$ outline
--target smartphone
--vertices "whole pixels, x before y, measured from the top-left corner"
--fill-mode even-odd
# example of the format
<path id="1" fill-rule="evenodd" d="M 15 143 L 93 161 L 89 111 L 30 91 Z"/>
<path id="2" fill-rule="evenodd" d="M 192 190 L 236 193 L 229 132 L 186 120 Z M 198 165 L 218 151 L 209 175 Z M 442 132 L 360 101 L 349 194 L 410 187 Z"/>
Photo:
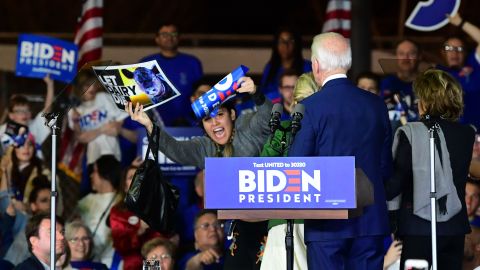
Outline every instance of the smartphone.
<path id="1" fill-rule="evenodd" d="M 160 261 L 158 260 L 144 260 L 143 262 L 143 266 L 142 270 L 161 270 Z"/>
<path id="2" fill-rule="evenodd" d="M 428 268 L 429 266 L 427 261 L 422 259 L 407 259 L 405 262 L 404 270 L 427 270 L 430 268 Z"/>

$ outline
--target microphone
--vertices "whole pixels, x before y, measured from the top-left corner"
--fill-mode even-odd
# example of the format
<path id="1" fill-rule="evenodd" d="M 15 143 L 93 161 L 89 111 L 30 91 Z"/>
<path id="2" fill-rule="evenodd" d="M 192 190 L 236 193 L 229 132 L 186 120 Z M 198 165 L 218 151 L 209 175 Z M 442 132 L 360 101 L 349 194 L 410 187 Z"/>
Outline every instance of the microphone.
<path id="1" fill-rule="evenodd" d="M 305 112 L 305 108 L 303 104 L 296 104 L 291 114 L 292 119 L 291 124 L 291 131 L 292 137 L 296 135 L 296 134 L 301 128 L 301 121 Z"/>
<path id="2" fill-rule="evenodd" d="M 271 112 L 271 117 L 269 122 L 270 132 L 273 134 L 280 126 L 280 119 L 283 112 L 283 105 L 279 103 L 275 103 L 277 104 L 274 104 Z"/>

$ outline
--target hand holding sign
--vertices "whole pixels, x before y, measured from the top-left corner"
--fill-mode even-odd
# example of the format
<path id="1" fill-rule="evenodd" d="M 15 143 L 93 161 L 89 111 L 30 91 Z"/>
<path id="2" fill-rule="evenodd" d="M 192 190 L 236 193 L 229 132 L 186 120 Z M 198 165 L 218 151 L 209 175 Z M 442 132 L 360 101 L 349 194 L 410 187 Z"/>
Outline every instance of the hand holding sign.
<path id="1" fill-rule="evenodd" d="M 446 16 L 451 24 L 455 25 L 456 26 L 460 26 L 460 24 L 461 24 L 463 20 L 459 14 L 457 13 L 456 13 L 453 15 L 446 14 Z"/>
<path id="2" fill-rule="evenodd" d="M 143 105 L 137 103 L 133 106 L 132 102 L 128 102 L 125 106 L 125 111 L 129 114 L 132 119 L 133 120 L 141 124 L 146 128 L 148 133 L 151 134 L 153 129 L 153 124 L 151 120 L 145 112 L 144 113 Z"/>
<path id="3" fill-rule="evenodd" d="M 191 105 L 194 112 L 197 118 L 201 119 L 206 116 L 215 111 L 218 106 L 231 98 L 235 95 L 236 91 L 241 92 L 255 93 L 255 89 L 252 79 L 248 80 L 244 75 L 249 69 L 241 64 L 240 66 L 226 76 L 211 89 L 196 100 Z M 246 83 L 246 85 L 239 87 L 242 83 Z"/>

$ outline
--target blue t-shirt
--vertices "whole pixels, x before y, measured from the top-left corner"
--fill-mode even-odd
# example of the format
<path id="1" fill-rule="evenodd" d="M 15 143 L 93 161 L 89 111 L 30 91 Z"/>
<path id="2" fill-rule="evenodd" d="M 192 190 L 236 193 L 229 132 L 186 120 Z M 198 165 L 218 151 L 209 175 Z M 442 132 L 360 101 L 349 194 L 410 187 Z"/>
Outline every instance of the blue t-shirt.
<path id="1" fill-rule="evenodd" d="M 413 82 L 406 82 L 400 79 L 395 75 L 389 75 L 381 80 L 380 87 L 380 94 L 385 102 L 389 112 L 389 116 L 392 127 L 392 131 L 395 131 L 400 125 L 401 127 L 400 118 L 402 115 L 406 116 L 408 121 L 415 121 L 419 119 L 417 104 L 416 106 L 415 99 L 416 99 L 413 90 Z M 398 103 L 394 98 L 394 94 L 398 94 L 400 98 Z"/>
<path id="2" fill-rule="evenodd" d="M 477 132 L 480 128 L 480 64 L 476 57 L 474 52 L 467 57 L 465 64 L 463 68 L 451 68 L 443 66 L 438 65 L 437 68 L 447 72 L 455 78 L 461 85 L 464 92 L 464 108 L 463 115 L 460 120 L 463 124 L 473 124 L 477 128 Z"/>
<path id="3" fill-rule="evenodd" d="M 170 81 L 179 91 L 181 95 L 168 102 L 157 107 L 157 109 L 161 116 L 163 121 L 166 126 L 183 125 L 188 125 L 188 121 L 185 120 L 189 118 L 189 113 L 192 112 L 190 98 L 194 90 L 191 86 L 203 76 L 203 72 L 201 62 L 194 56 L 182 53 L 178 53 L 175 57 L 169 58 L 159 54 L 154 54 L 141 59 L 140 62 L 145 62 L 153 60 L 156 60 L 167 77 Z"/>
<path id="4" fill-rule="evenodd" d="M 261 82 L 261 88 L 266 97 L 267 97 L 274 103 L 280 102 L 281 97 L 279 91 L 279 80 L 284 71 L 284 67 L 280 66 L 273 80 L 267 82 L 267 77 L 271 67 L 269 62 L 267 63 L 263 71 Z M 303 68 L 304 73 L 312 71 L 312 65 L 311 61 L 304 59 Z"/>

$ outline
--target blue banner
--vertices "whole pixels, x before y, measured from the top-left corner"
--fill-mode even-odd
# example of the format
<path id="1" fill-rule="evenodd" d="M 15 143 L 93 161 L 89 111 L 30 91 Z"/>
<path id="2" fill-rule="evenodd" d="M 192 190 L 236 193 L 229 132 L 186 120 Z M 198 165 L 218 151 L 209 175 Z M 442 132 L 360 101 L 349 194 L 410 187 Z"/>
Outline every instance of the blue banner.
<path id="1" fill-rule="evenodd" d="M 445 14 L 452 15 L 452 16 L 457 13 L 461 0 L 431 0 L 429 1 L 419 1 L 405 23 L 406 27 L 420 31 L 433 31 L 438 29 L 446 25 L 449 21 Z"/>
<path id="2" fill-rule="evenodd" d="M 37 78 L 42 78 L 49 74 L 52 79 L 70 83 L 74 78 L 76 74 L 76 70 L 78 51 L 77 46 L 73 43 L 58 39 L 49 37 L 29 34 L 21 34 L 19 37 L 17 52 L 16 67 L 16 75 L 19 76 Z"/>
<path id="3" fill-rule="evenodd" d="M 185 166 L 174 162 L 168 158 L 161 152 L 159 150 L 159 163 L 161 167 L 163 174 L 167 176 L 195 176 L 199 169 L 194 166 Z M 190 140 L 195 137 L 203 136 L 204 134 L 203 130 L 197 127 L 166 127 L 165 130 L 172 136 L 177 140 L 181 141 L 185 141 Z M 148 139 L 146 135 L 146 130 L 143 128 L 137 130 L 138 135 L 137 146 L 137 156 L 145 157 L 148 145 Z"/>
<path id="4" fill-rule="evenodd" d="M 347 209 L 356 208 L 355 179 L 355 157 L 242 157 L 240 158 L 207 158 L 205 174 L 205 208 L 210 209 Z"/>

